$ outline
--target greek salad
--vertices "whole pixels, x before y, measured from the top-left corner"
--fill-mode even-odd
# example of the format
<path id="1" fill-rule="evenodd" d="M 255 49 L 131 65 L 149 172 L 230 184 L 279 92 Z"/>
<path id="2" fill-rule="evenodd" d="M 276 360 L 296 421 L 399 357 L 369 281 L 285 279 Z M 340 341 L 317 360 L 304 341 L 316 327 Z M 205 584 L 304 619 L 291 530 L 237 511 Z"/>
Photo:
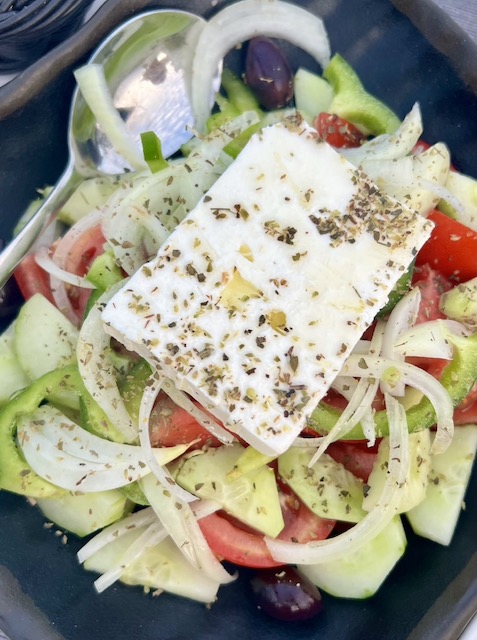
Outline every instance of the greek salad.
<path id="1" fill-rule="evenodd" d="M 321 609 L 320 590 L 342 599 L 373 596 L 405 552 L 407 542 L 404 518 L 417 535 L 449 546 L 458 522 L 477 447 L 477 180 L 456 170 L 445 142 L 428 145 L 419 105 L 411 105 L 403 120 L 368 92 L 349 63 L 330 48 L 324 21 L 297 6 L 277 0 L 242 0 L 216 13 L 204 26 L 193 49 L 191 99 L 195 117 L 194 135 L 174 157 L 164 158 L 156 134 L 144 131 L 141 147 L 119 123 L 111 143 L 121 142 L 127 173 L 84 180 L 14 275 L 25 300 L 16 319 L 0 338 L 0 489 L 28 497 L 57 528 L 88 539 L 78 554 L 79 563 L 98 575 L 93 583 L 99 594 L 117 581 L 212 604 L 242 566 L 256 570 L 251 585 L 260 608 L 279 619 L 308 619 Z M 243 75 L 223 69 L 221 90 L 211 111 L 208 97 L 218 65 L 230 48 L 246 42 Z M 305 49 L 323 67 L 322 75 L 305 69 L 292 70 L 275 38 L 288 39 Z M 77 75 L 80 90 L 94 81 L 97 70 L 84 67 Z M 134 168 L 139 149 L 144 159 Z"/>

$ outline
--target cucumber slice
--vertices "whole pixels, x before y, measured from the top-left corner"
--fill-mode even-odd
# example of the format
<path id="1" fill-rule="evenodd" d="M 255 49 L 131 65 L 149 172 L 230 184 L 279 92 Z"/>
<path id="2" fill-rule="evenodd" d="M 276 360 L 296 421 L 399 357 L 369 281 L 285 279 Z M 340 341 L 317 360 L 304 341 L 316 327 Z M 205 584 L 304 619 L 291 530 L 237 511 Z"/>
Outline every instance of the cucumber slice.
<path id="1" fill-rule="evenodd" d="M 21 366 L 18 360 L 15 350 L 15 325 L 13 322 L 4 332 L 0 337 L 0 378 L 3 382 L 0 386 L 0 406 L 6 404 L 14 393 L 27 386 L 30 382 L 30 380 Z"/>
<path id="2" fill-rule="evenodd" d="M 322 77 L 303 68 L 299 68 L 294 77 L 294 88 L 295 104 L 298 111 L 304 116 L 306 121 L 310 124 L 316 115 L 322 112 L 327 112 L 333 99 L 333 90 L 330 84 Z"/>
<path id="3" fill-rule="evenodd" d="M 411 526 L 416 534 L 444 545 L 449 545 L 452 539 L 463 504 L 464 497 L 470 476 L 477 449 L 477 425 L 457 426 L 452 442 L 444 453 L 432 457 L 428 486 L 425 499 L 406 514 Z"/>
<path id="4" fill-rule="evenodd" d="M 32 382 L 49 372 L 76 363 L 76 345 L 78 337 L 78 330 L 56 307 L 40 294 L 36 294 L 23 305 L 15 324 L 14 348 L 20 365 Z M 79 409 L 78 395 L 59 389 L 50 400 L 74 409 Z"/>
<path id="5" fill-rule="evenodd" d="M 140 557 L 132 563 L 122 575 L 120 580 L 126 584 L 133 585 L 139 585 L 155 589 L 159 589 L 201 602 L 209 603 L 214 602 L 219 584 L 209 578 L 201 571 L 192 566 L 169 538 L 145 551 Z M 87 570 L 104 573 L 121 565 L 125 554 L 129 548 L 144 531 L 144 527 L 132 531 L 118 538 L 98 551 L 85 561 L 84 566 Z"/>
<path id="6" fill-rule="evenodd" d="M 104 527 L 121 518 L 131 510 L 132 505 L 120 490 L 111 490 L 94 493 L 76 495 L 69 493 L 56 498 L 39 498 L 36 503 L 47 519 L 64 529 L 81 537 L 87 536 L 95 531 Z"/>
<path id="7" fill-rule="evenodd" d="M 76 345 L 78 337 L 78 330 L 56 307 L 40 294 L 36 294 L 22 306 L 15 325 L 15 333 L 14 344 L 19 363 L 31 380 L 36 380 L 46 373 L 74 363 L 76 359 Z"/>
<path id="8" fill-rule="evenodd" d="M 296 447 L 292 447 L 278 458 L 278 470 L 281 477 L 313 512 L 320 517 L 348 522 L 359 522 L 366 514 L 362 507 L 363 495 L 363 483 L 351 473 L 341 464 L 334 461 L 328 454 L 323 454 L 313 467 L 307 467 L 315 451 Z"/>
<path id="9" fill-rule="evenodd" d="M 298 569 L 317 586 L 328 593 L 338 597 L 360 599 L 368 598 L 375 594 L 404 552 L 407 544 L 405 533 L 400 517 L 396 515 L 380 534 L 356 551 L 338 560 L 312 565 L 299 565 Z"/>
<path id="10" fill-rule="evenodd" d="M 94 210 L 104 205 L 112 194 L 118 187 L 120 180 L 117 176 L 102 176 L 89 179 L 82 181 L 62 208 L 58 214 L 59 220 L 71 226 L 80 219 Z"/>
<path id="11" fill-rule="evenodd" d="M 473 330 L 477 330 L 477 276 L 464 283 L 459 284 L 451 290 L 442 294 L 440 298 L 440 309 L 449 318 L 456 320 L 465 324 Z"/>
<path id="12" fill-rule="evenodd" d="M 431 467 L 431 457 L 430 453 L 431 439 L 429 429 L 415 433 L 409 434 L 410 473 L 402 493 L 398 513 L 406 512 L 421 502 L 425 497 L 428 484 L 428 478 Z M 367 511 L 371 511 L 374 507 L 382 492 L 387 475 L 389 452 L 388 438 L 383 438 L 379 446 L 378 455 L 367 483 L 369 488 L 363 501 L 363 508 Z"/>
<path id="13" fill-rule="evenodd" d="M 265 465 L 242 475 L 236 479 L 230 479 L 229 474 L 236 466 L 238 460 L 245 450 L 239 443 L 209 450 L 186 460 L 179 470 L 175 479 L 180 486 L 201 498 L 218 501 L 224 510 L 251 527 L 267 535 L 274 537 L 278 535 L 284 526 L 283 518 L 273 469 Z"/>

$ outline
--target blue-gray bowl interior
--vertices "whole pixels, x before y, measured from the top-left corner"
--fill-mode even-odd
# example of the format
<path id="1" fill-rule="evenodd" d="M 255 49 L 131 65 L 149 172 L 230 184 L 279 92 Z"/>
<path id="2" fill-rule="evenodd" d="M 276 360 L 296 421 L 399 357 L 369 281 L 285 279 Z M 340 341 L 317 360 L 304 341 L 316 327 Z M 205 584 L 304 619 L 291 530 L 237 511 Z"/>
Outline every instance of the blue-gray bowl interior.
<path id="1" fill-rule="evenodd" d="M 43 523 L 43 517 L 20 497 L 0 492 L 0 626 L 12 639 L 45 640 L 61 637 L 71 640 L 100 639 L 176 640 L 188 638 L 241 640 L 246 637 L 276 640 L 305 639 L 309 640 L 431 639 L 456 639 L 477 604 L 477 557 L 476 550 L 477 510 L 470 507 L 477 494 L 477 479 L 475 473 L 469 491 L 468 509 L 463 512 L 452 544 L 447 549 L 409 534 L 408 551 L 375 597 L 364 601 L 339 600 L 326 596 L 323 615 L 307 623 L 283 624 L 265 617 L 255 607 L 248 587 L 249 573 L 242 570 L 236 584 L 221 589 L 218 601 L 210 610 L 199 604 L 167 595 L 155 599 L 138 589 L 117 585 L 99 596 L 93 591 L 93 576 L 81 570 L 74 555 L 82 543 L 71 535 L 66 546 Z M 477 53 L 471 42 L 430 3 L 405 0 L 330 0 L 326 2 L 300 2 L 318 13 L 322 7 L 333 50 L 341 52 L 355 67 L 368 89 L 389 104 L 402 118 L 417 99 L 422 107 L 426 140 L 431 143 L 442 139 L 448 143 L 456 167 L 475 176 L 475 147 L 477 140 L 477 85 L 472 69 L 477 69 Z M 1 204 L 0 235 L 7 239 L 14 223 L 39 186 L 55 182 L 66 163 L 66 128 L 73 83 L 71 69 L 86 59 L 87 53 L 99 38 L 119 20 L 144 8 L 172 5 L 191 9 L 191 3 L 110 0 L 96 18 L 93 32 L 83 30 L 23 75 L 23 81 L 0 94 L 0 200 Z M 317 68 L 296 49 L 288 48 L 294 67 L 303 62 Z M 197 12 L 209 12 L 210 1 L 192 3 Z"/>

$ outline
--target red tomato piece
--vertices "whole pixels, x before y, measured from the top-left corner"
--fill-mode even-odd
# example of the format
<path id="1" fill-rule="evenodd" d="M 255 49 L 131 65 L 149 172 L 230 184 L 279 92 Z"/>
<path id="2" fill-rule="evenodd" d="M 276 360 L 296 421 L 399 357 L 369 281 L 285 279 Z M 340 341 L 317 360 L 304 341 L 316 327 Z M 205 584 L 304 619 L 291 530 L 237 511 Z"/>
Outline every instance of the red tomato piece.
<path id="1" fill-rule="evenodd" d="M 70 272 L 83 277 L 88 271 L 95 258 L 104 253 L 104 246 L 106 241 L 102 233 L 101 226 L 99 224 L 84 232 L 77 240 L 70 251 L 64 268 Z M 83 317 L 88 300 L 91 294 L 91 290 L 72 286 L 68 286 L 68 294 L 74 309 L 78 312 L 79 317 Z"/>
<path id="2" fill-rule="evenodd" d="M 344 148 L 359 147 L 366 139 L 364 135 L 356 126 L 334 114 L 322 112 L 313 120 L 313 126 L 317 131 L 321 139 L 322 139 L 332 146 L 338 148 Z"/>
<path id="3" fill-rule="evenodd" d="M 425 141 L 421 140 L 419 140 L 414 146 L 411 152 L 413 156 L 414 155 L 418 155 L 428 150 L 431 146 L 430 144 Z"/>
<path id="4" fill-rule="evenodd" d="M 206 445 L 211 446 L 218 446 L 222 444 L 203 427 L 186 411 L 173 402 L 171 398 L 164 393 L 160 393 L 150 417 L 150 434 L 151 442 L 154 447 L 162 446 L 166 447 L 189 443 L 193 441 L 197 441 L 196 448 L 200 448 Z"/>
<path id="5" fill-rule="evenodd" d="M 327 449 L 326 453 L 330 455 L 335 461 L 341 463 L 346 469 L 366 483 L 376 460 L 379 442 L 372 447 L 368 447 L 366 441 L 352 442 L 354 441 L 339 441 L 331 444 Z"/>
<path id="6" fill-rule="evenodd" d="M 84 232 L 77 240 L 74 244 L 68 256 L 65 267 L 67 271 L 74 273 L 80 276 L 85 276 L 95 258 L 104 253 L 105 238 L 102 232 L 101 225 L 99 224 Z"/>
<path id="7" fill-rule="evenodd" d="M 436 224 L 430 237 L 418 253 L 416 260 L 417 267 L 427 264 L 444 276 L 456 283 L 463 282 L 477 276 L 477 233 L 464 225 L 434 209 L 427 217 Z"/>
<path id="8" fill-rule="evenodd" d="M 42 269 L 36 262 L 34 255 L 27 255 L 17 267 L 14 273 L 14 277 L 17 283 L 23 298 L 27 300 L 37 293 L 41 294 L 53 304 L 55 304 L 51 290 L 49 274 Z"/>
<path id="9" fill-rule="evenodd" d="M 264 541 L 264 536 L 245 529 L 227 516 L 215 513 L 199 520 L 199 525 L 210 547 L 218 557 L 234 564 L 251 568 L 270 568 L 282 565 L 274 561 Z M 330 520 L 325 520 L 314 514 L 295 497 L 283 493 L 280 497 L 285 524 L 283 531 L 279 534 L 278 539 L 303 543 L 313 540 L 325 539 L 331 532 L 336 522 Z"/>
<path id="10" fill-rule="evenodd" d="M 453 287 L 453 284 L 445 277 L 436 271 L 427 263 L 423 263 L 422 266 L 416 266 L 413 278 L 413 285 L 419 287 L 421 294 L 421 301 L 416 324 L 432 320 L 446 318 L 439 308 L 439 301 L 441 294 Z"/>

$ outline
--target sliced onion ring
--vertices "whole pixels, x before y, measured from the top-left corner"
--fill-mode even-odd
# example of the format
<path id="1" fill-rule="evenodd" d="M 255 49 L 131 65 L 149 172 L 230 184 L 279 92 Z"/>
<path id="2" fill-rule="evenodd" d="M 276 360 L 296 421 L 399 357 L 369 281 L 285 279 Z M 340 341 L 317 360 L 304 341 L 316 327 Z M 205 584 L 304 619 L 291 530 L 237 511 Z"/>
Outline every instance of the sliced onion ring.
<path id="1" fill-rule="evenodd" d="M 388 465 L 388 474 L 381 495 L 372 511 L 368 514 L 356 525 L 344 533 L 329 539 L 302 544 L 265 537 L 265 541 L 272 556 L 276 561 L 288 564 L 297 564 L 310 565 L 340 559 L 354 552 L 377 536 L 397 513 L 404 485 L 409 472 L 409 437 L 405 412 L 403 408 L 393 397 L 385 395 L 390 431 L 390 455 Z"/>
<path id="2" fill-rule="evenodd" d="M 144 458 L 143 452 L 139 446 L 124 445 L 107 441 L 85 431 L 52 406 L 45 405 L 38 408 L 33 414 L 21 416 L 18 421 L 18 443 L 28 463 L 39 476 L 66 490 L 87 493 L 118 488 L 132 483 L 151 472 Z M 187 449 L 187 445 L 154 449 L 153 454 L 156 464 L 166 464 L 184 453 Z M 70 445 L 74 453 L 68 450 L 67 432 L 71 432 L 73 441 L 77 439 L 93 448 L 85 451 L 82 446 Z"/>
<path id="3" fill-rule="evenodd" d="M 90 311 L 81 327 L 77 347 L 78 368 L 86 388 L 127 442 L 137 441 L 138 432 L 127 410 L 118 388 L 113 366 L 109 359 L 110 337 L 104 330 L 101 315 L 104 304 L 124 285 L 124 281 L 120 281 L 101 296 Z"/>
<path id="4" fill-rule="evenodd" d="M 45 271 L 64 283 L 83 288 L 92 289 L 96 289 L 95 285 L 86 279 L 86 278 L 62 269 L 53 259 L 49 254 L 48 248 L 43 246 L 39 248 L 35 255 L 35 259 L 38 265 Z"/>
<path id="5" fill-rule="evenodd" d="M 213 79 L 222 60 L 227 52 L 237 45 L 258 35 L 265 35 L 285 39 L 308 52 L 323 68 L 327 66 L 330 56 L 330 48 L 327 34 L 322 20 L 300 7 L 280 0 L 244 0 L 233 4 L 213 16 L 204 27 L 199 37 L 192 66 L 192 104 L 195 117 L 195 127 L 200 133 L 204 130 L 206 121 L 210 113 L 210 98 Z"/>
<path id="6" fill-rule="evenodd" d="M 437 431 L 433 443 L 431 453 L 435 454 L 445 452 L 451 441 L 454 433 L 453 410 L 453 404 L 445 388 L 431 375 L 418 367 L 405 362 L 399 362 L 379 357 L 351 355 L 344 364 L 342 371 L 345 375 L 360 377 L 370 377 L 388 380 L 396 374 L 398 382 L 402 381 L 406 384 L 422 392 L 429 400 L 433 406 L 436 413 L 437 423 Z"/>
<path id="7" fill-rule="evenodd" d="M 157 462 L 154 456 L 150 438 L 150 416 L 159 392 L 161 391 L 163 378 L 159 372 L 154 371 L 148 380 L 141 401 L 139 413 L 139 438 L 142 450 L 147 463 L 153 474 L 165 490 L 167 490 L 175 499 L 183 501 L 186 503 L 196 501 L 196 497 L 178 485 L 167 470 Z"/>
<path id="8" fill-rule="evenodd" d="M 177 546 L 192 565 L 201 570 L 210 578 L 222 584 L 230 583 L 236 577 L 229 574 L 220 563 L 211 550 L 206 541 L 199 526 L 190 504 L 178 500 L 172 493 L 162 486 L 154 476 L 150 475 L 141 480 L 140 484 L 147 498 L 159 519 Z"/>

